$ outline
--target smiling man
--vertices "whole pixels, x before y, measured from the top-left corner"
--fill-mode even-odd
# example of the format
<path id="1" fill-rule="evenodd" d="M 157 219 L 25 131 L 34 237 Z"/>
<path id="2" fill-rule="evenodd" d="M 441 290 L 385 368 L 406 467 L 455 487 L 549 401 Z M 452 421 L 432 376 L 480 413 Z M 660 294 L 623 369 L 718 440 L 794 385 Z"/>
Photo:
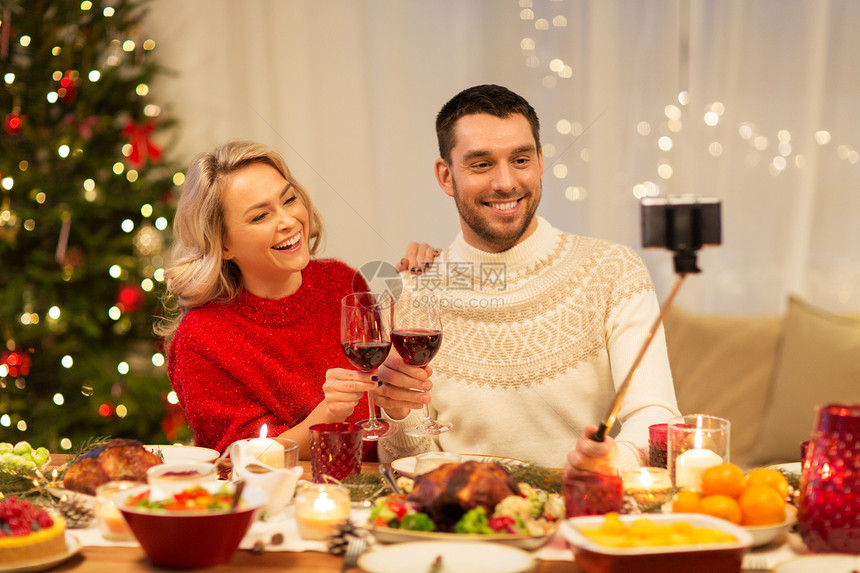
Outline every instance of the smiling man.
<path id="1" fill-rule="evenodd" d="M 619 414 L 620 430 L 601 444 L 587 439 L 605 414 L 659 312 L 652 281 L 641 259 L 629 247 L 563 232 L 536 214 L 542 191 L 543 163 L 537 114 L 526 100 L 502 86 L 480 85 L 461 92 L 444 105 L 435 122 L 440 154 L 435 163 L 435 176 L 443 191 L 455 200 L 462 232 L 427 271 L 409 277 L 402 295 L 418 302 L 430 291 L 442 298 L 443 328 L 441 350 L 426 371 L 407 366 L 393 352 L 381 370 L 378 403 L 399 427 L 415 426 L 425 392 L 432 388 L 431 408 L 440 422 L 451 423 L 452 429 L 433 438 L 433 444 L 398 433 L 380 442 L 382 459 L 392 459 L 427 449 L 512 457 L 551 467 L 572 466 L 582 470 L 611 473 L 642 464 L 647 457 L 648 425 L 666 422 L 678 413 L 663 333 L 660 329 L 643 360 Z"/>

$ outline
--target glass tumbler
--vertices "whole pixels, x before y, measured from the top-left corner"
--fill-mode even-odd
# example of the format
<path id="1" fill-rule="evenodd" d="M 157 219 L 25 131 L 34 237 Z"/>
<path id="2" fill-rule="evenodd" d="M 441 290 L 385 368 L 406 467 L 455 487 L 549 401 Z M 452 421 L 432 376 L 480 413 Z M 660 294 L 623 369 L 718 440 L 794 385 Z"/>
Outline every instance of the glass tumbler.
<path id="1" fill-rule="evenodd" d="M 360 473 L 363 438 L 362 427 L 356 424 L 348 423 L 326 423 L 310 426 L 310 437 L 311 462 L 313 481 L 318 484 L 333 481 L 339 482 L 352 475 Z"/>
<path id="2" fill-rule="evenodd" d="M 831 404 L 818 408 L 817 420 L 807 454 L 803 462 L 800 491 L 798 526 L 802 539 L 810 550 L 817 553 L 830 552 L 860 554 L 860 404 L 849 405 Z"/>
<path id="3" fill-rule="evenodd" d="M 565 475 L 563 483 L 563 495 L 565 503 L 566 517 L 573 517 L 595 515 L 602 515 L 609 512 L 621 512 L 623 505 L 623 484 L 621 476 L 582 472 L 570 472 Z"/>

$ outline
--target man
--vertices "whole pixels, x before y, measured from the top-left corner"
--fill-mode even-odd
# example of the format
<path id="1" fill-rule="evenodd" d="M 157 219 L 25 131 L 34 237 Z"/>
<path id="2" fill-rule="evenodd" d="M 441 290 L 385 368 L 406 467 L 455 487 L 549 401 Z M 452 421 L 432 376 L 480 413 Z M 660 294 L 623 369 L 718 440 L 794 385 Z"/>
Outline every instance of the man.
<path id="1" fill-rule="evenodd" d="M 379 371 L 378 403 L 399 427 L 410 427 L 419 421 L 416 409 L 429 402 L 428 389 L 433 388 L 431 407 L 440 421 L 453 424 L 452 430 L 437 436 L 432 447 L 463 453 L 507 456 L 559 468 L 568 449 L 567 466 L 608 473 L 640 465 L 646 459 L 648 427 L 678 414 L 663 332 L 659 331 L 644 358 L 619 413 L 620 430 L 600 443 L 588 440 L 607 411 L 659 311 L 651 279 L 640 258 L 631 249 L 605 241 L 564 233 L 535 215 L 542 193 L 543 162 L 537 114 L 525 99 L 501 86 L 483 85 L 467 89 L 450 100 L 438 114 L 436 124 L 440 155 L 435 164 L 435 175 L 444 192 L 455 200 L 462 232 L 428 270 L 408 277 L 402 297 L 419 297 L 431 290 L 442 298 L 444 328 L 441 349 L 427 370 L 406 366 L 394 352 Z M 400 432 L 379 442 L 382 460 L 412 454 L 428 445 Z"/>

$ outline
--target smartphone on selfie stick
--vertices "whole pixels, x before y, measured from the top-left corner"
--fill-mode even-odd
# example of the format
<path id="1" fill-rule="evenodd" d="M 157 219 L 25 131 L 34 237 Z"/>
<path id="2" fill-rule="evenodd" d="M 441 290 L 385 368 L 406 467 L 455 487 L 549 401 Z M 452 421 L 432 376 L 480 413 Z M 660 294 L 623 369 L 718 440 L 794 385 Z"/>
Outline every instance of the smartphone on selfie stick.
<path id="1" fill-rule="evenodd" d="M 641 200 L 641 217 L 642 245 L 646 248 L 664 248 L 672 251 L 675 271 L 678 277 L 672 289 L 619 390 L 606 416 L 591 439 L 602 443 L 614 424 L 632 378 L 686 275 L 700 272 L 697 263 L 697 252 L 704 246 L 721 244 L 721 204 L 718 199 L 684 196 L 665 198 L 646 198 Z"/>

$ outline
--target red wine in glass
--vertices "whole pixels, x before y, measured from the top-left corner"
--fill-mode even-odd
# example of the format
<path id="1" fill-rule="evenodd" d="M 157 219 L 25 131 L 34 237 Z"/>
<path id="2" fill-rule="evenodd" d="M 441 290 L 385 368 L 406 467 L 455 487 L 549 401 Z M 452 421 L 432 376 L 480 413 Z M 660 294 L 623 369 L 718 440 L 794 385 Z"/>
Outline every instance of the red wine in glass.
<path id="1" fill-rule="evenodd" d="M 391 334 L 392 342 L 397 351 L 407 364 L 421 367 L 426 366 L 435 355 L 441 346 L 442 334 L 440 330 L 417 328 L 413 329 L 395 330 Z"/>
<path id="2" fill-rule="evenodd" d="M 373 370 L 383 363 L 389 352 L 391 346 L 391 342 L 365 342 L 351 341 L 342 343 L 342 347 L 347 358 L 354 366 L 363 371 L 368 372 Z"/>
<path id="3" fill-rule="evenodd" d="M 404 295 L 398 300 L 394 315 L 391 338 L 394 347 L 406 363 L 414 366 L 425 367 L 437 353 L 441 345 L 442 337 L 442 329 L 439 296 L 429 294 L 413 298 Z M 429 405 L 425 404 L 423 408 L 423 420 L 416 427 L 405 430 L 407 435 L 420 437 L 441 434 L 453 427 L 448 423 L 441 423 L 433 420 L 430 414 Z"/>
<path id="4" fill-rule="evenodd" d="M 389 296 L 370 292 L 358 292 L 345 296 L 341 302 L 341 313 L 340 336 L 342 348 L 347 358 L 355 367 L 364 372 L 373 372 L 386 358 L 391 346 L 391 330 L 393 314 L 393 302 Z M 389 423 L 378 418 L 372 392 L 367 393 L 369 413 L 368 419 L 357 423 L 362 427 L 363 440 L 374 441 L 387 434 L 392 429 Z"/>

